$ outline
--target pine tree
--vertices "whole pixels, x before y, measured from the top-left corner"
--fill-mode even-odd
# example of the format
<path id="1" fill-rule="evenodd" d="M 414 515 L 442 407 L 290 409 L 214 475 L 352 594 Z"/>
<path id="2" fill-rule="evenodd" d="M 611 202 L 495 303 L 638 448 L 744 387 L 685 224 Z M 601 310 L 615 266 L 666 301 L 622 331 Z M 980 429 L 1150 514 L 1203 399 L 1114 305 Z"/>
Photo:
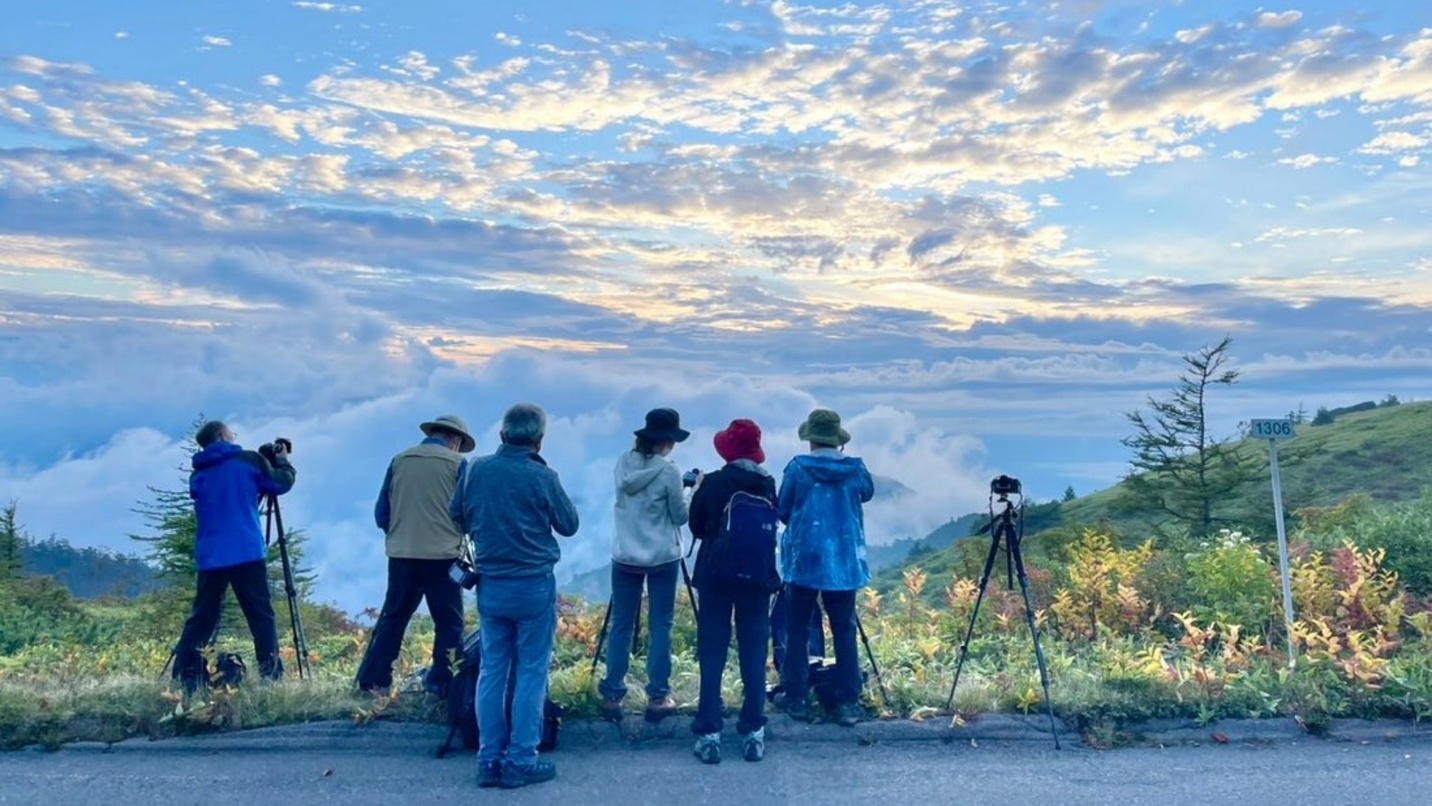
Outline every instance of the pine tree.
<path id="1" fill-rule="evenodd" d="M 17 521 L 17 501 L 11 500 L 0 512 L 0 582 L 19 578 L 22 564 L 21 549 L 25 539 Z"/>
<path id="2" fill-rule="evenodd" d="M 1134 451 L 1130 472 L 1124 479 L 1126 492 L 1138 508 L 1156 511 L 1186 527 L 1197 536 L 1211 535 L 1221 519 L 1216 515 L 1217 504 L 1232 497 L 1247 482 L 1252 480 L 1255 472 L 1250 462 L 1239 457 L 1233 439 L 1216 440 L 1210 433 L 1208 418 L 1208 397 L 1216 388 L 1234 386 L 1239 376 L 1238 370 L 1225 369 L 1232 340 L 1226 336 L 1216 345 L 1182 357 L 1186 369 L 1167 399 L 1148 398 L 1149 415 L 1138 411 L 1126 415 L 1136 432 L 1121 442 Z"/>

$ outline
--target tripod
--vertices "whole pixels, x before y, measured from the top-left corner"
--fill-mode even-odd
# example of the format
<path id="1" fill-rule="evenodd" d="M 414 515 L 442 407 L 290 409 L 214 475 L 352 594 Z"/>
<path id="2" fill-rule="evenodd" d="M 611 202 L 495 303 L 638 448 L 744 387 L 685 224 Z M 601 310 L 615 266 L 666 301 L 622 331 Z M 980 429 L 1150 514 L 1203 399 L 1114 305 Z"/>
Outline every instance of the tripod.
<path id="1" fill-rule="evenodd" d="M 1026 619 L 1031 632 L 1047 710 L 1056 749 L 1060 748 L 1050 696 L 1050 682 L 1035 620 L 1020 543 L 1023 536 L 1023 523 L 1022 519 L 1023 497 L 1019 490 L 1018 482 L 1007 477 L 999 477 L 992 492 L 990 508 L 991 520 L 975 534 L 990 532 L 992 539 L 978 587 L 978 593 L 960 650 L 954 677 L 945 709 L 952 710 L 955 693 L 981 604 L 1002 542 L 1006 545 L 1006 559 L 1009 588 L 1013 588 L 1013 580 L 1017 576 L 1025 607 Z M 1010 493 L 1020 495 L 1020 511 L 1016 511 L 1014 505 L 1009 499 Z M 1009 492 L 996 485 L 1002 480 L 1013 482 L 1013 489 Z M 994 513 L 995 495 L 1004 508 L 998 515 Z"/>
<path id="2" fill-rule="evenodd" d="M 299 679 L 307 679 L 312 677 L 308 656 L 308 648 L 300 614 L 298 596 L 288 549 L 287 538 L 277 497 L 270 494 L 265 497 L 265 544 L 270 546 L 275 530 L 279 548 L 285 588 L 293 636 Z"/>

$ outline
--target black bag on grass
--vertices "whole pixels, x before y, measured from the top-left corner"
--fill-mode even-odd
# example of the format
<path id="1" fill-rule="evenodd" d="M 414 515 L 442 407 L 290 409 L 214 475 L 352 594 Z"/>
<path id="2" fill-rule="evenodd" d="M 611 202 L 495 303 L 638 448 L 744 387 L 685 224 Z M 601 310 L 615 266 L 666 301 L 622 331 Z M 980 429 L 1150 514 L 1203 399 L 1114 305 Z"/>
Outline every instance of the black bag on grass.
<path id="1" fill-rule="evenodd" d="M 480 632 L 476 630 L 464 637 L 460 666 L 449 684 L 447 698 L 449 733 L 436 754 L 441 759 L 451 750 L 454 736 L 459 737 L 463 747 L 471 751 L 479 748 L 479 732 L 476 714 L 476 690 L 482 662 Z M 550 752 L 556 748 L 564 709 L 549 698 L 545 701 L 541 737 L 538 747 L 539 752 Z M 507 695 L 507 705 L 509 716 L 514 693 L 515 675 L 510 677 Z"/>

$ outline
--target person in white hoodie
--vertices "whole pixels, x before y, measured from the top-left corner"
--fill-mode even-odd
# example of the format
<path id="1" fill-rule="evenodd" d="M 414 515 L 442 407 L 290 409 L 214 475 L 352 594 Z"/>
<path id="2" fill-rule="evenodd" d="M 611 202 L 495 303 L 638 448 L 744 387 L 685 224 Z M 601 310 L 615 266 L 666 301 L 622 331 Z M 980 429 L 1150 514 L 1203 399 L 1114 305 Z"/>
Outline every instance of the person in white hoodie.
<path id="1" fill-rule="evenodd" d="M 680 427 L 679 413 L 666 407 L 648 411 L 644 428 L 635 431 L 635 445 L 618 459 L 614 473 L 616 488 L 614 528 L 612 542 L 611 609 L 606 675 L 597 686 L 603 700 L 602 712 L 607 719 L 620 720 L 635 625 L 645 585 L 648 600 L 647 619 L 649 634 L 646 663 L 648 704 L 645 717 L 655 722 L 676 712 L 670 691 L 672 625 L 681 554 L 680 528 L 689 519 L 680 470 L 666 458 L 677 443 L 684 441 L 690 433 Z"/>

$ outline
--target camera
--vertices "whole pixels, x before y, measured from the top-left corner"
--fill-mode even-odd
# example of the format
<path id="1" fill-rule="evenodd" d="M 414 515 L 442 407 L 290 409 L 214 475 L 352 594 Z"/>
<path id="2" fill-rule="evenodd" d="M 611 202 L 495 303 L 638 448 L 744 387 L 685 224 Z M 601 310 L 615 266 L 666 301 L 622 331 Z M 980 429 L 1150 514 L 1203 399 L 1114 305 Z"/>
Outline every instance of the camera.
<path id="1" fill-rule="evenodd" d="M 701 475 L 700 468 L 692 468 L 682 475 L 682 483 L 683 487 L 694 487 Z"/>
<path id="2" fill-rule="evenodd" d="M 477 586 L 479 577 L 471 562 L 464 558 L 459 558 L 451 565 L 448 574 L 450 579 L 465 589 L 472 590 Z"/>
<path id="3" fill-rule="evenodd" d="M 264 444 L 258 447 L 257 451 L 267 460 L 272 464 L 276 462 L 277 456 L 277 447 L 282 446 L 284 452 L 291 455 L 293 451 L 293 445 L 290 439 L 282 437 L 278 437 L 273 442 Z"/>
<path id="4" fill-rule="evenodd" d="M 1001 496 L 1016 495 L 1022 495 L 1022 490 L 1021 483 L 1018 479 L 1005 475 L 1001 475 L 994 478 L 991 482 L 990 489 L 991 495 Z"/>

